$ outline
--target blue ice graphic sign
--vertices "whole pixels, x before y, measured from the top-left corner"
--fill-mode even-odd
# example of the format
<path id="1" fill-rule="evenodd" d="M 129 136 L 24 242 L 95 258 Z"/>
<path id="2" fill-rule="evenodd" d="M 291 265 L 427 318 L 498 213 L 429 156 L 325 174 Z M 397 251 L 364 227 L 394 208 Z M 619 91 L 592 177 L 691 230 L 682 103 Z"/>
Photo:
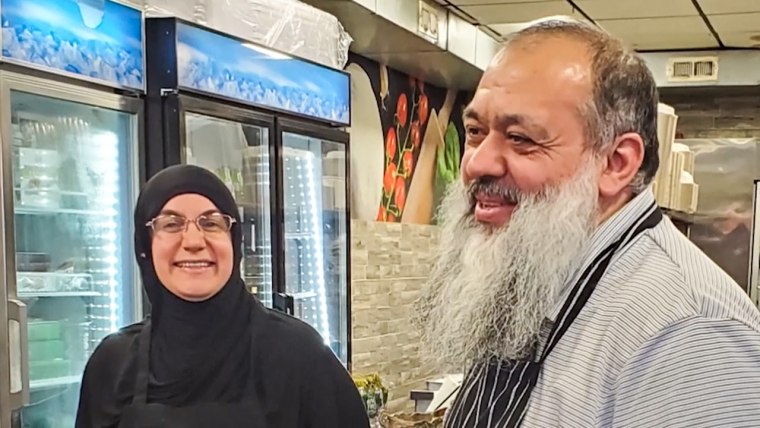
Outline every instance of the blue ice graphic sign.
<path id="1" fill-rule="evenodd" d="M 176 29 L 178 86 L 228 98 L 341 125 L 350 125 L 350 79 L 347 73 L 320 65 L 251 43 L 178 21 Z"/>
<path id="2" fill-rule="evenodd" d="M 142 11 L 108 0 L 0 0 L 0 10 L 2 17 L 2 60 L 32 66 L 109 85 L 144 90 L 143 33 Z"/>

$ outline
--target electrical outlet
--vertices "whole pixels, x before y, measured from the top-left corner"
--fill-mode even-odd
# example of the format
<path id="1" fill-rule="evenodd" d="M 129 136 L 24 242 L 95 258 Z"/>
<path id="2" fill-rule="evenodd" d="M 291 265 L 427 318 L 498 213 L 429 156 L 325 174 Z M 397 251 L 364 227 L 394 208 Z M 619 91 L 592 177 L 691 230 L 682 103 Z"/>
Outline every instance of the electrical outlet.
<path id="1" fill-rule="evenodd" d="M 439 19 L 438 12 L 435 7 L 422 0 L 420 0 L 419 3 L 418 26 L 418 33 L 432 42 L 437 44 L 439 35 L 438 33 L 439 25 Z"/>

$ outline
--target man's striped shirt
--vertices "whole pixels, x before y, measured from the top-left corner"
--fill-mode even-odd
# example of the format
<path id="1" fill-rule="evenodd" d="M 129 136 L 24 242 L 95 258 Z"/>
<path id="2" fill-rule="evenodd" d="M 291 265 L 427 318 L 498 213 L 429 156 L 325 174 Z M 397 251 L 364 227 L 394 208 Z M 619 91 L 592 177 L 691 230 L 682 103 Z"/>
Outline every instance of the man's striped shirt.
<path id="1" fill-rule="evenodd" d="M 589 301 L 546 360 L 529 402 L 522 427 L 685 427 L 760 427 L 760 313 L 742 289 L 665 218 L 657 226 L 646 231 L 616 254 Z M 650 188 L 636 197 L 595 232 L 583 258 L 587 262 L 578 269 L 578 276 L 594 258 L 620 236 L 655 200 Z M 462 391 L 482 387 L 487 383 L 474 376 L 462 385 Z M 498 397 L 502 391 L 483 391 L 479 399 Z M 563 298 L 548 321 L 554 322 L 563 302 Z M 564 290 L 566 294 L 578 278 L 571 278 Z M 500 416 L 494 415 L 491 426 L 497 427 Z"/>

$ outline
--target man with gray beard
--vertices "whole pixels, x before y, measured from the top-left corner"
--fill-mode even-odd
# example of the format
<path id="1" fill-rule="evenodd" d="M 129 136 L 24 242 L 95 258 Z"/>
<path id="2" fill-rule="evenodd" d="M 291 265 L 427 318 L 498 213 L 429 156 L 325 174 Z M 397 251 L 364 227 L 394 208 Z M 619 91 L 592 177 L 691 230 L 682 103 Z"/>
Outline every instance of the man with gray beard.
<path id="1" fill-rule="evenodd" d="M 609 34 L 584 23 L 549 18 L 515 34 L 492 61 L 464 115 L 466 139 L 461 181 L 451 188 L 439 212 L 442 229 L 439 258 L 419 303 L 417 321 L 422 331 L 423 347 L 442 370 L 466 371 L 465 379 L 445 417 L 448 428 L 537 427 L 745 427 L 760 425 L 760 314 L 740 287 L 685 238 L 660 211 L 649 185 L 658 167 L 657 114 L 657 87 L 644 62 Z"/>

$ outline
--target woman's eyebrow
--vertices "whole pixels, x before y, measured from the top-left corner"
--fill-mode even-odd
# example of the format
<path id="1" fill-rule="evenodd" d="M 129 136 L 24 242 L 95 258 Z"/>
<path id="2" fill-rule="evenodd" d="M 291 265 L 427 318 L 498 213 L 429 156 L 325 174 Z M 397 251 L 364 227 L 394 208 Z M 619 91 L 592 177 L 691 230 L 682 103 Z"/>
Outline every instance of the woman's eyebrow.
<path id="1" fill-rule="evenodd" d="M 165 209 L 159 213 L 159 215 L 164 215 L 181 216 L 185 216 L 177 211 Z"/>
<path id="2" fill-rule="evenodd" d="M 169 215 L 182 217 L 186 217 L 185 215 L 176 211 L 168 209 L 167 209 L 160 211 L 159 215 Z M 200 214 L 201 215 L 205 215 L 216 214 L 221 213 L 218 209 L 214 208 L 205 211 Z"/>

